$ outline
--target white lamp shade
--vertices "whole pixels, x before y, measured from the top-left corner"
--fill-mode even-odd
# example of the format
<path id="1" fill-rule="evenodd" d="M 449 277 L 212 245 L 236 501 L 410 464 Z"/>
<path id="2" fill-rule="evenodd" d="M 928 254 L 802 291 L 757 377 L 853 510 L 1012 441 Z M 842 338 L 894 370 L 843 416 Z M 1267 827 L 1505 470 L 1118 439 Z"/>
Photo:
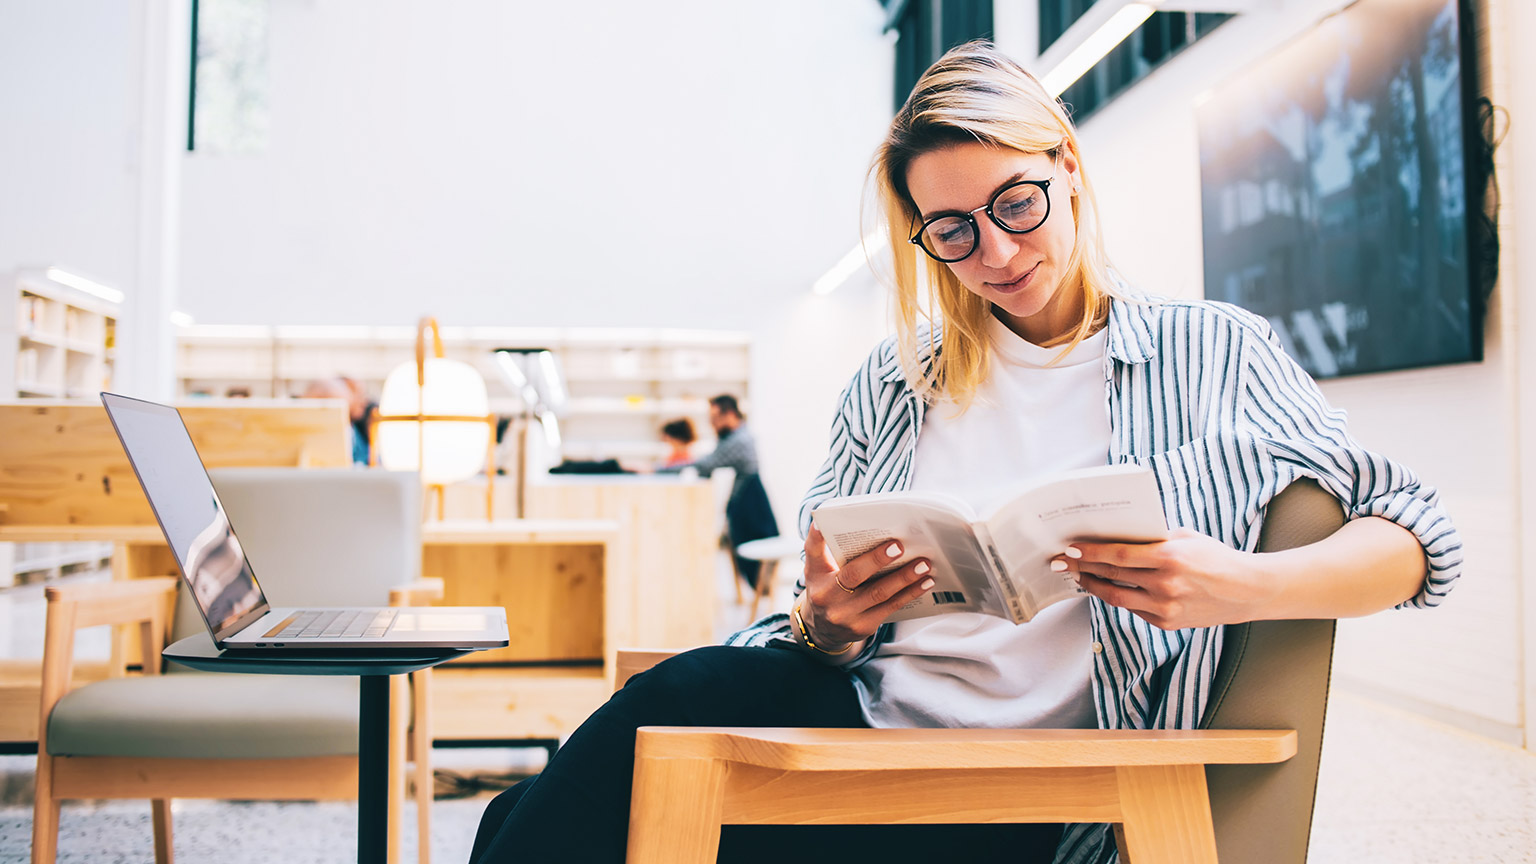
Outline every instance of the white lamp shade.
<path id="1" fill-rule="evenodd" d="M 446 421 L 390 421 L 389 416 L 418 414 L 444 416 L 485 416 L 490 412 L 485 381 L 475 369 L 464 362 L 430 357 L 424 363 L 425 394 L 419 393 L 415 362 L 403 363 L 387 376 L 380 399 L 376 443 L 381 464 L 389 470 L 418 470 L 418 432 L 424 430 L 421 473 L 424 484 L 444 485 L 473 477 L 484 468 L 491 430 L 488 422 Z"/>

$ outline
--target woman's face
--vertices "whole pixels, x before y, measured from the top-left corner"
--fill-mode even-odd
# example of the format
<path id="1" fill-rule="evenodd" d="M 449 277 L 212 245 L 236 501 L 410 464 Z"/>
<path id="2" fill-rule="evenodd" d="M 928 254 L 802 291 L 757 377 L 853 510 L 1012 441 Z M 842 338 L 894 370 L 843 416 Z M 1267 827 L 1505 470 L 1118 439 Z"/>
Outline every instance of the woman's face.
<path id="1" fill-rule="evenodd" d="M 1077 170 L 1075 159 L 1064 151 L 1057 161 L 1048 156 L 968 141 L 928 152 L 912 160 L 907 171 L 907 186 L 923 222 L 941 214 L 973 213 L 977 234 L 977 246 L 968 257 L 947 265 L 966 289 L 995 305 L 1000 319 L 1022 338 L 1041 345 L 1072 330 L 1081 318 L 1079 294 L 1062 290 L 1067 266 L 1077 238 L 1071 203 Z M 1021 180 L 1048 180 L 1049 214 L 1039 227 L 1023 235 L 1004 231 L 984 210 L 1000 189 Z"/>

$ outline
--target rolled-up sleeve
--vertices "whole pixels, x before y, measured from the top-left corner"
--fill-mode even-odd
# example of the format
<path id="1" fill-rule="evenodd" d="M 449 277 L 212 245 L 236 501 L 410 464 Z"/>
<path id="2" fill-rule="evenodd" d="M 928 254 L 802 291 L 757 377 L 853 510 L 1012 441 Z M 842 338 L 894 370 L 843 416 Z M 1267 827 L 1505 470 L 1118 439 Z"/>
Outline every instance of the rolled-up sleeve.
<path id="1" fill-rule="evenodd" d="M 1242 333 L 1247 420 L 1287 480 L 1302 476 L 1313 477 L 1343 504 L 1352 518 L 1375 516 L 1390 520 L 1414 534 L 1424 548 L 1428 565 L 1420 592 L 1398 607 L 1436 607 L 1448 593 L 1462 570 L 1462 542 L 1434 487 L 1422 483 L 1413 470 L 1379 453 L 1363 448 L 1347 431 L 1344 412 L 1330 406 L 1312 378 L 1283 351 L 1274 332 L 1262 318 L 1250 316 Z"/>

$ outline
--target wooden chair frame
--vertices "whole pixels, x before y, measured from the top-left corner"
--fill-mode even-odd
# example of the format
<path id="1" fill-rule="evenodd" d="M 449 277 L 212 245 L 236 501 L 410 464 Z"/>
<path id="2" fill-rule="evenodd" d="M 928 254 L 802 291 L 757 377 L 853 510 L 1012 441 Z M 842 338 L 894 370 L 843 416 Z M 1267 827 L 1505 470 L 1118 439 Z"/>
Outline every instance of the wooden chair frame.
<path id="1" fill-rule="evenodd" d="M 345 800 L 357 797 L 358 759 L 354 756 L 324 756 L 275 759 L 196 759 L 49 755 L 47 747 L 48 719 L 55 705 L 71 690 L 75 631 L 103 625 L 136 626 L 147 657 L 157 658 L 167 643 L 179 586 L 177 577 L 149 578 L 46 588 L 47 609 L 38 734 L 32 853 L 32 864 L 51 864 L 56 859 L 60 806 L 64 799 L 151 799 L 156 864 L 172 864 L 171 798 L 219 798 L 269 800 Z M 417 765 L 416 791 L 419 836 L 418 861 L 429 862 L 431 794 L 430 668 L 409 675 L 410 707 L 415 719 L 407 735 L 405 692 L 397 678 L 391 678 L 388 862 L 398 862 L 407 744 Z M 390 605 L 420 605 L 443 594 L 441 580 L 425 579 L 391 591 Z M 143 675 L 160 675 L 160 663 L 144 662 Z"/>
<path id="2" fill-rule="evenodd" d="M 1225 725 L 1294 724 L 1292 729 L 1110 730 L 870 729 L 645 727 L 637 731 L 628 851 L 630 864 L 706 864 L 715 860 L 722 824 L 856 824 L 1014 822 L 1112 822 L 1121 859 L 1129 864 L 1215 864 L 1218 850 L 1207 766 L 1258 766 L 1236 775 L 1231 768 L 1214 768 L 1215 786 L 1236 800 L 1222 800 L 1223 846 L 1243 860 L 1304 861 L 1323 725 L 1334 630 L 1332 621 L 1274 621 L 1229 627 L 1230 645 L 1217 672 L 1207 718 Z M 1298 480 L 1270 503 L 1258 548 L 1271 552 L 1322 540 L 1345 522 L 1337 503 L 1312 480 Z M 675 651 L 619 651 L 616 663 L 616 687 Z M 1286 836 L 1271 836 L 1283 816 Z"/>
<path id="3" fill-rule="evenodd" d="M 987 822 L 1114 822 L 1123 860 L 1137 864 L 1214 864 L 1217 858 L 1204 766 L 1213 763 L 1270 763 L 1288 760 L 1296 751 L 1295 730 L 1207 730 L 1203 731 L 908 729 L 767 729 L 646 727 L 638 732 L 628 851 L 629 864 L 713 864 L 723 824 L 933 824 Z"/>

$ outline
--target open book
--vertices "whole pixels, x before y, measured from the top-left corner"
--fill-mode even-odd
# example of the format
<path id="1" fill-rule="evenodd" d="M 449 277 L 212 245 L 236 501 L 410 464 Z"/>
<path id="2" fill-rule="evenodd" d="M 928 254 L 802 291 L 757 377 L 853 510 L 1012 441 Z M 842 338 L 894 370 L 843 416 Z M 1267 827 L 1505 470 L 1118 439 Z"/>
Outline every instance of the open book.
<path id="1" fill-rule="evenodd" d="M 1033 483 L 982 519 L 964 501 L 941 493 L 895 492 L 837 498 L 821 504 L 812 515 L 839 566 L 890 539 L 900 540 L 905 554 L 884 573 L 919 557 L 931 561 L 934 587 L 899 610 L 889 620 L 898 621 L 951 612 L 981 612 L 1024 623 L 1053 603 L 1083 593 L 1069 572 L 1053 572 L 1048 565 L 1074 541 L 1150 542 L 1166 538 L 1167 529 L 1155 478 L 1149 468 L 1127 464 L 1062 472 Z"/>

